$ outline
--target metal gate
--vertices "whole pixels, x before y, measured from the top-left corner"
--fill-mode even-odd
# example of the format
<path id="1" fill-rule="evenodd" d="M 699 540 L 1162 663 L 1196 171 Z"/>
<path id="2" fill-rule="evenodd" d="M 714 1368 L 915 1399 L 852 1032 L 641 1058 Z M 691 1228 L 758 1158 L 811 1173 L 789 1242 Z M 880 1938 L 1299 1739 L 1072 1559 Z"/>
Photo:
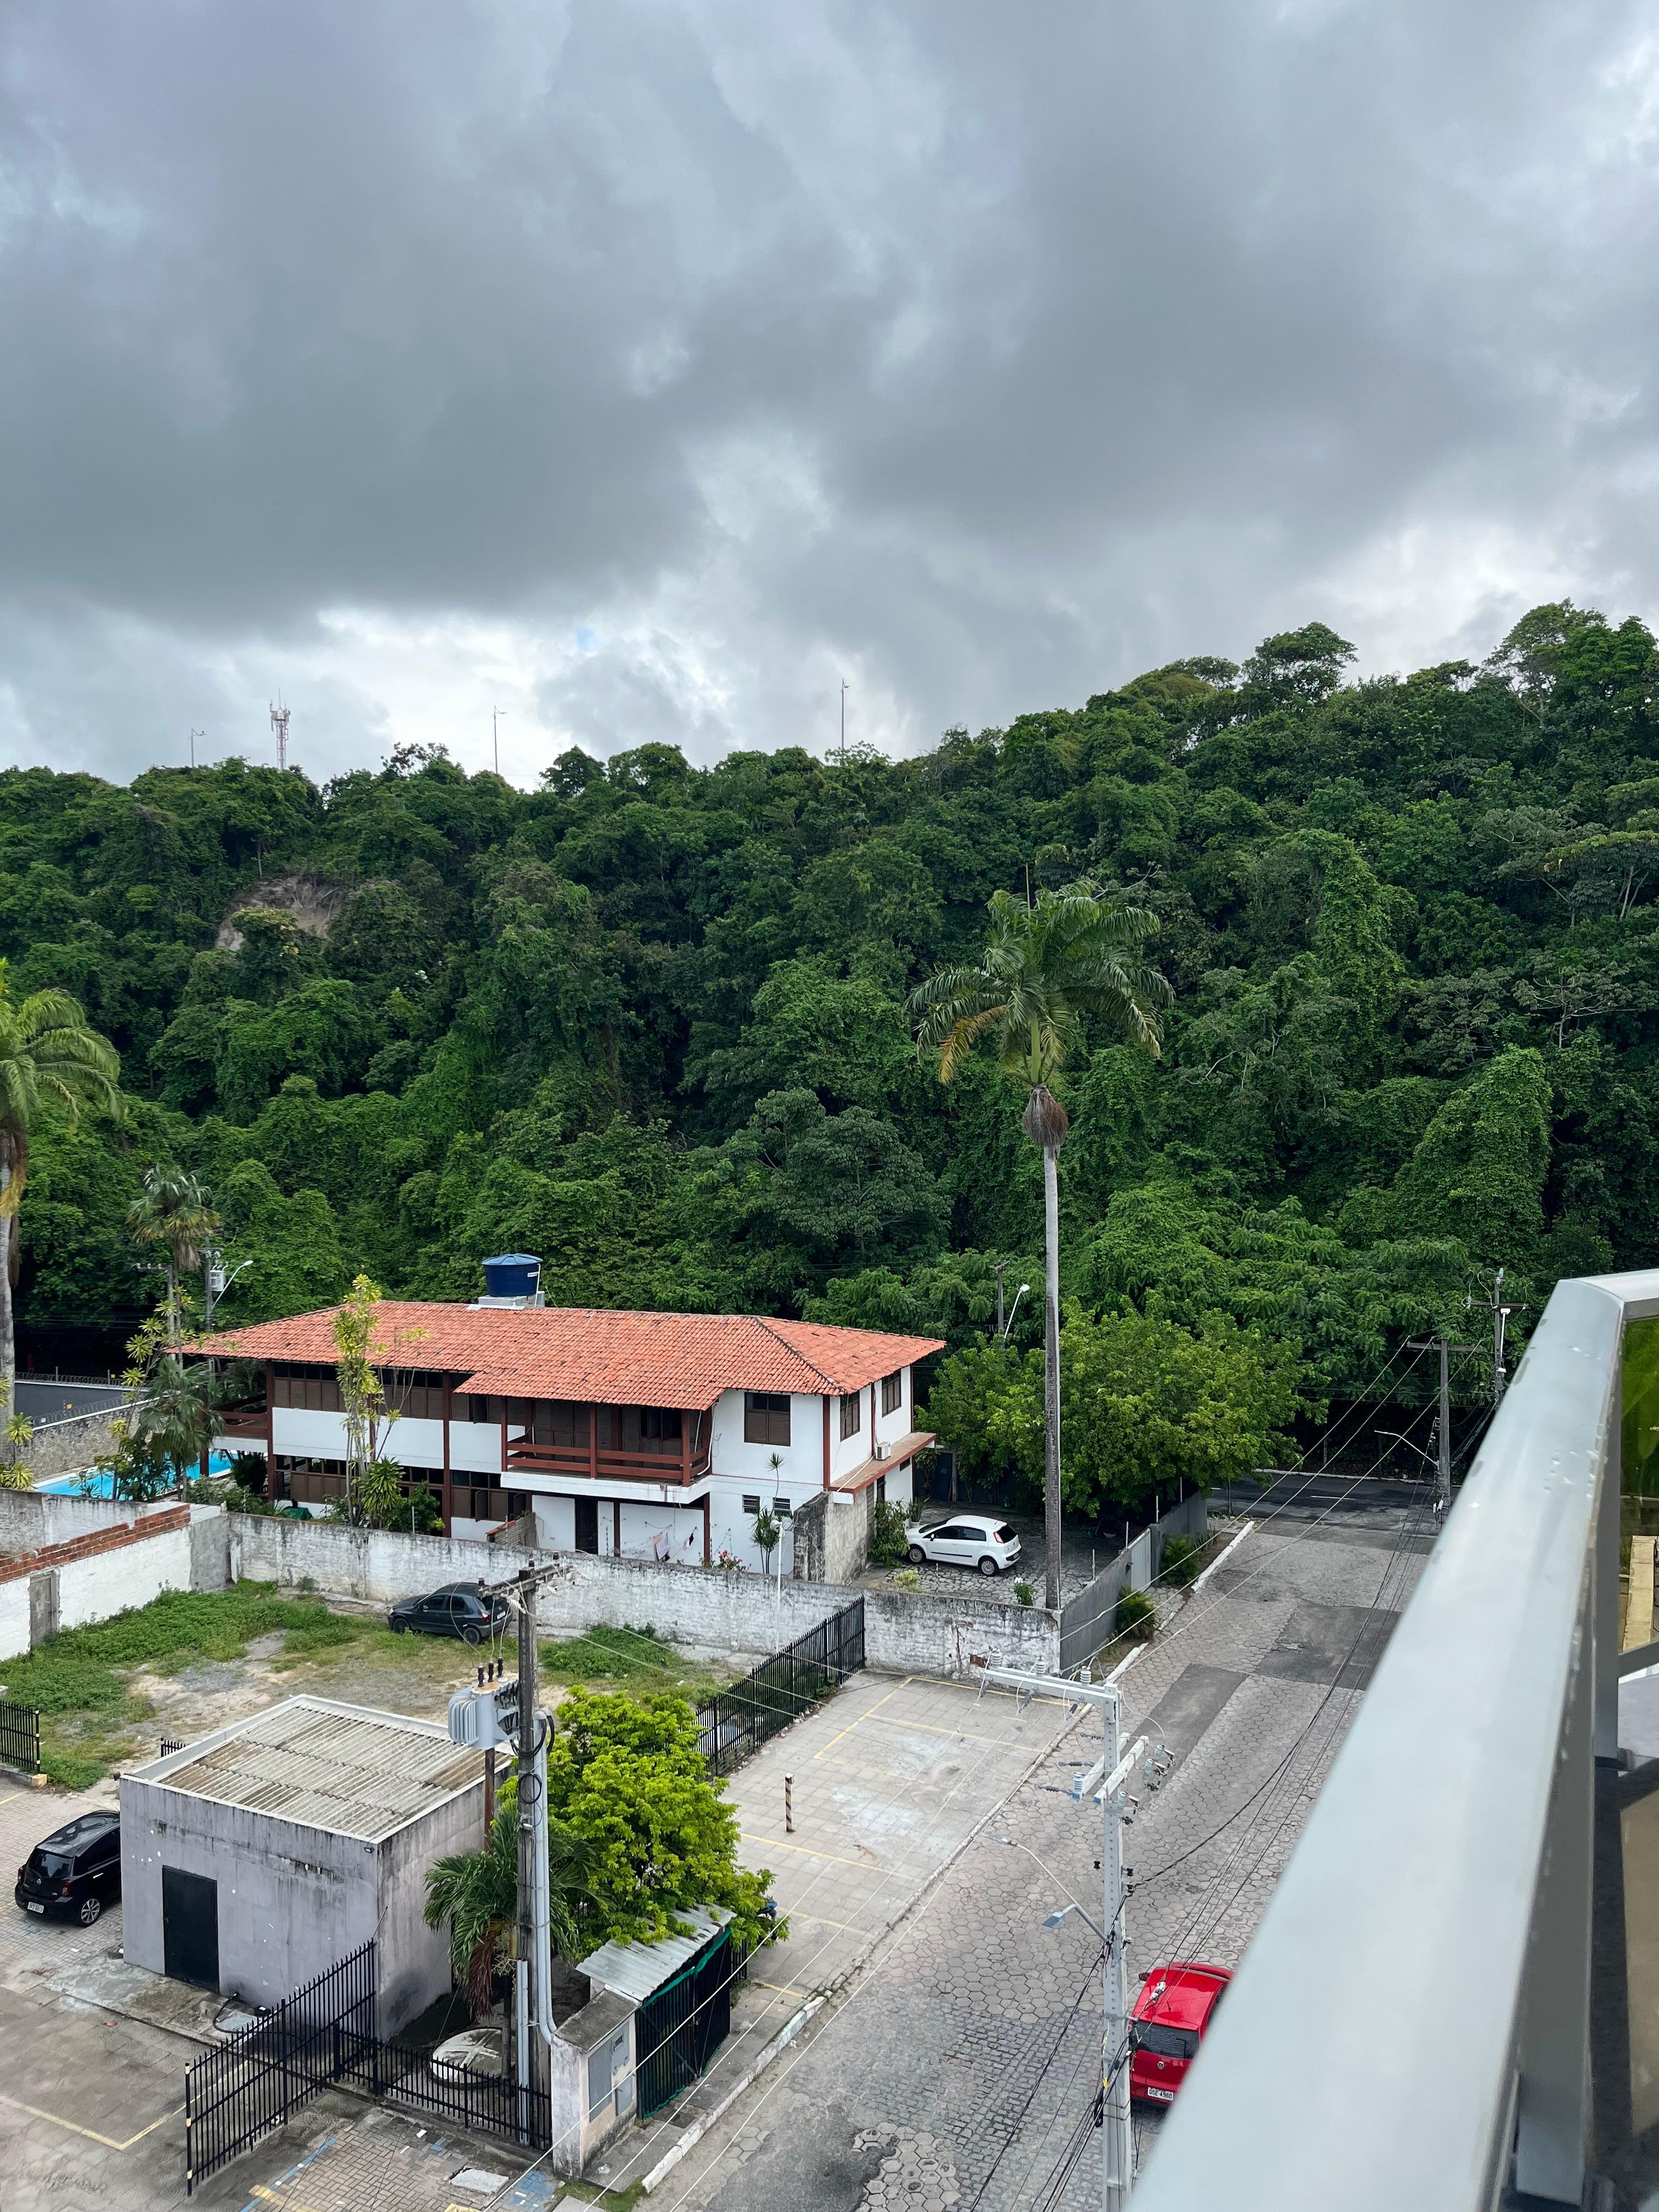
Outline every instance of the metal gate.
<path id="1" fill-rule="evenodd" d="M 730 1929 L 723 1929 L 697 1959 L 651 1996 L 637 2011 L 635 2027 L 639 2117 L 644 2119 L 699 2079 L 730 2029 L 732 1980 L 744 1971 L 744 1962 L 731 1939 Z"/>
<path id="2" fill-rule="evenodd" d="M 40 1771 L 40 1710 L 0 1696 L 0 1764 L 28 1774 Z"/>
<path id="3" fill-rule="evenodd" d="M 357 2071 L 366 2054 L 372 2063 L 374 2051 L 375 1946 L 372 1940 L 186 2069 L 185 2095 L 186 2192 L 278 2127 L 328 2083 Z"/>

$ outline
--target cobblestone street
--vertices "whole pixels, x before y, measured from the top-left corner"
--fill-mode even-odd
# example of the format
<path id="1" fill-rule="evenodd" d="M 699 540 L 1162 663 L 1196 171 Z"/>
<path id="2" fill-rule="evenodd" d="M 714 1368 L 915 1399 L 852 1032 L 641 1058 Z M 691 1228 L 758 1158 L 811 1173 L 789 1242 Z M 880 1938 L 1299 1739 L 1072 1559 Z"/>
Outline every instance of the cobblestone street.
<path id="1" fill-rule="evenodd" d="M 692 2151 L 653 2197 L 670 2212 L 940 2212 L 955 2205 L 1000 2212 L 1099 2203 L 1098 2134 L 1090 2126 L 1066 2183 L 1064 2154 L 1091 2106 L 1100 2066 L 1099 1944 L 1078 1914 L 1046 1930 L 1044 1916 L 1072 1900 L 1100 1917 L 1098 1814 L 1071 1798 L 1074 1775 L 1095 1758 L 1098 1739 L 1092 1716 L 1078 1717 L 820 2023 Z M 1146 1797 L 1125 1840 L 1137 1885 L 1130 1914 L 1132 1973 L 1176 1955 L 1234 1966 L 1241 1959 L 1430 1544 L 1421 1529 L 1327 1523 L 1256 1530 L 1197 1593 L 1168 1608 L 1158 1640 L 1123 1675 L 1126 1730 L 1165 1742 L 1176 1763 L 1163 1790 Z M 1155 2143 L 1156 2120 L 1137 2119 L 1142 2160 Z"/>

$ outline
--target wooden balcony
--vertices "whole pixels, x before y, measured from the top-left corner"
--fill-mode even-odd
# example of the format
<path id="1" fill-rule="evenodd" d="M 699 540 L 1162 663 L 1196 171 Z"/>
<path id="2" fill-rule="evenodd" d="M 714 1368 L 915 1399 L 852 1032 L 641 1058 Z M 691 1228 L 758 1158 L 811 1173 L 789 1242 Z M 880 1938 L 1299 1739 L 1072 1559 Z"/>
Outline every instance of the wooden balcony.
<path id="1" fill-rule="evenodd" d="M 270 1416 L 265 1405 L 241 1405 L 220 1409 L 216 1416 L 216 1433 L 227 1437 L 255 1439 L 263 1444 L 267 1437 Z"/>
<path id="2" fill-rule="evenodd" d="M 707 1442 L 683 1456 L 678 1443 L 665 1441 L 662 1449 L 617 1450 L 610 1448 L 597 1449 L 587 1444 L 535 1443 L 525 1439 L 510 1440 L 507 1447 L 507 1473 L 622 1483 L 652 1483 L 683 1486 L 702 1479 L 710 1472 L 711 1449 Z"/>

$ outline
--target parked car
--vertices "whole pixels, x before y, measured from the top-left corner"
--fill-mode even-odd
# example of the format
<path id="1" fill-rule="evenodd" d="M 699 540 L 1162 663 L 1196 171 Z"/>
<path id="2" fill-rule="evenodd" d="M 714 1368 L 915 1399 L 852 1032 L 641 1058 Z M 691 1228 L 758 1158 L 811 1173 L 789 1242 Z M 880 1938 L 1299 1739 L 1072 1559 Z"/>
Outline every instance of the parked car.
<path id="1" fill-rule="evenodd" d="M 1131 2097 L 1155 2104 L 1171 2103 L 1194 2057 L 1231 1977 L 1228 1970 L 1196 1962 L 1175 1961 L 1147 1972 L 1132 2013 Z"/>
<path id="2" fill-rule="evenodd" d="M 472 2027 L 440 2042 L 431 2053 L 429 2062 L 433 2072 L 443 2080 L 464 2082 L 470 2078 L 501 2078 L 504 2073 L 503 2032 L 500 2027 Z"/>
<path id="3" fill-rule="evenodd" d="M 387 1625 L 393 1632 L 414 1632 L 456 1637 L 473 1646 L 501 1634 L 507 1625 L 509 1608 L 507 1598 L 497 1591 L 480 1591 L 476 1583 L 445 1585 L 423 1597 L 401 1601 L 390 1608 Z"/>
<path id="4" fill-rule="evenodd" d="M 1021 1540 L 1012 1528 L 995 1516 L 957 1514 L 948 1521 L 912 1532 L 908 1555 L 912 1565 L 932 1562 L 975 1567 L 983 1575 L 995 1575 L 1012 1565 L 1021 1556 Z"/>
<path id="5" fill-rule="evenodd" d="M 15 1904 L 33 1915 L 73 1918 L 88 1928 L 99 1918 L 106 1905 L 120 1898 L 119 1814 L 113 1810 L 85 1814 L 53 1832 L 36 1845 L 19 1869 L 15 1893 Z"/>

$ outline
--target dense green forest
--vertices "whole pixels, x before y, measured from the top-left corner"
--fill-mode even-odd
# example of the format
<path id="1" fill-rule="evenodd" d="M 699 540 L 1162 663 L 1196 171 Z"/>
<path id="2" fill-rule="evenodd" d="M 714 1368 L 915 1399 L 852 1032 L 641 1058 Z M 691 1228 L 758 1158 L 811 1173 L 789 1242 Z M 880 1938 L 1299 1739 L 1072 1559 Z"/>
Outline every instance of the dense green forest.
<path id="1" fill-rule="evenodd" d="M 13 993 L 62 986 L 120 1050 L 127 1113 L 40 1126 L 22 1218 L 21 1322 L 106 1319 L 147 1303 L 125 1217 L 147 1163 L 176 1159 L 211 1188 L 240 1276 L 224 1319 L 260 1318 L 331 1299 L 359 1268 L 404 1294 L 474 1295 L 481 1255 L 517 1248 L 541 1253 L 551 1302 L 777 1310 L 983 1340 L 996 1258 L 1041 1285 L 1040 1159 L 1018 1130 L 1020 1097 L 985 1060 L 945 1088 L 915 1052 L 905 996 L 930 969 L 976 952 L 994 890 L 1027 896 L 1085 875 L 1157 914 L 1152 951 L 1174 990 L 1160 1062 L 1105 1036 L 1085 1040 L 1061 1087 L 1073 1128 L 1061 1157 L 1064 1283 L 1079 1352 L 1116 1315 L 1211 1341 L 1223 1365 L 1244 1334 L 1291 1367 L 1303 1407 L 1359 1388 L 1404 1334 L 1443 1322 L 1467 1335 L 1498 1264 L 1535 1312 L 1558 1275 L 1652 1261 L 1659 1227 L 1659 656 L 1646 627 L 1560 605 L 1532 612 L 1488 659 L 1356 684 L 1351 647 L 1320 624 L 1269 640 L 1243 665 L 1194 659 L 1003 729 L 952 730 L 924 757 L 818 759 L 792 745 L 696 769 L 665 745 L 556 759 L 532 793 L 418 750 L 325 784 L 244 763 L 147 771 L 125 787 L 37 767 L 0 774 L 0 940 Z M 1014 1334 L 1030 1344 L 1042 1322 L 1030 1298 Z"/>

